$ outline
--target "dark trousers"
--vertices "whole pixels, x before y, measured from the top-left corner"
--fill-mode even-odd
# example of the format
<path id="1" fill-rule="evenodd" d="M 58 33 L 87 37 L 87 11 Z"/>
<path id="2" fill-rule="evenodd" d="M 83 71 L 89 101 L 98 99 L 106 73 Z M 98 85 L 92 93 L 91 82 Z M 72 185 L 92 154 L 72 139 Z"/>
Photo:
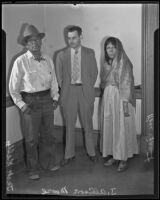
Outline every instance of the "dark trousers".
<path id="1" fill-rule="evenodd" d="M 45 94 L 42 92 L 32 94 L 24 93 L 22 94 L 24 102 L 28 104 L 32 111 L 28 114 L 24 112 L 22 115 L 23 117 L 25 129 L 24 133 L 26 150 L 27 166 L 30 173 L 33 173 L 39 169 L 39 167 L 42 167 L 43 169 L 47 169 L 54 165 L 55 163 L 56 147 L 55 138 L 53 134 L 54 122 L 54 118 L 53 101 L 50 95 L 49 91 Z"/>

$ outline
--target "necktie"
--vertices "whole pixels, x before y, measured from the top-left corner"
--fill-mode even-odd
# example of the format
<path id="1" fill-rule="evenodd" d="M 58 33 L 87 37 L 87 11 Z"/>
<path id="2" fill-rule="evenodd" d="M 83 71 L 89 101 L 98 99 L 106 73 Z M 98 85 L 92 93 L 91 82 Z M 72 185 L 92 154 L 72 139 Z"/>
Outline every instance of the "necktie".
<path id="1" fill-rule="evenodd" d="M 73 62 L 72 77 L 72 82 L 73 84 L 76 83 L 76 82 L 79 77 L 80 70 L 79 67 L 78 56 L 78 52 L 76 49 L 74 56 Z"/>

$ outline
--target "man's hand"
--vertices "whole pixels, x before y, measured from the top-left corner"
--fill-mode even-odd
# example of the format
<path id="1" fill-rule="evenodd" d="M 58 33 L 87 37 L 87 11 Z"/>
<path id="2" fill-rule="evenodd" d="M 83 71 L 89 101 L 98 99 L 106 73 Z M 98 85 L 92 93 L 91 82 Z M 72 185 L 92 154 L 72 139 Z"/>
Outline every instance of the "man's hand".
<path id="1" fill-rule="evenodd" d="M 129 115 L 128 102 L 124 101 L 123 101 L 123 102 L 124 116 L 127 117 L 131 115 Z"/>
<path id="2" fill-rule="evenodd" d="M 53 109 L 55 110 L 58 106 L 58 101 L 54 100 L 53 101 Z"/>
<path id="3" fill-rule="evenodd" d="M 21 109 L 22 112 L 26 114 L 30 114 L 31 112 L 31 107 L 30 109 L 29 105 L 25 104 Z"/>

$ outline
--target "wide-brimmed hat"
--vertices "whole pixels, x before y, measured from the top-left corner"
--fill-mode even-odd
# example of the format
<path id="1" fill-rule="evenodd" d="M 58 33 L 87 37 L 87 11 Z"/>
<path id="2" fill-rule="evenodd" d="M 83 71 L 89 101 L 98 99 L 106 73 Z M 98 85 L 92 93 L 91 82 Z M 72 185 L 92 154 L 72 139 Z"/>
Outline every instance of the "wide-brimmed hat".
<path id="1" fill-rule="evenodd" d="M 41 38 L 42 39 L 45 35 L 45 33 L 40 33 L 36 27 L 32 25 L 27 24 L 25 28 L 24 29 L 23 34 L 22 32 L 20 43 L 24 46 L 29 38 L 32 38 L 33 36 L 37 36 Z"/>

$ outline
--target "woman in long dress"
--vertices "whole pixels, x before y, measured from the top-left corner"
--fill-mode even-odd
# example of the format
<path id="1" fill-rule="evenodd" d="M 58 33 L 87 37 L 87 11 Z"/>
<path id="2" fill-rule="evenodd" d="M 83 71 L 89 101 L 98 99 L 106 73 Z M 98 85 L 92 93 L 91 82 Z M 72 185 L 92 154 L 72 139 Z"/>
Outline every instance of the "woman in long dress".
<path id="1" fill-rule="evenodd" d="M 101 112 L 101 133 L 100 148 L 103 158 L 110 157 L 104 164 L 106 166 L 110 166 L 118 162 L 118 166 L 117 171 L 119 172 L 124 171 L 127 167 L 127 159 L 133 157 L 133 155 L 138 153 L 138 147 L 136 135 L 135 116 L 135 109 L 134 86 L 134 80 L 132 68 L 133 68 L 132 64 L 125 52 L 121 43 L 119 39 L 113 37 L 109 37 L 105 42 L 104 46 L 105 58 L 104 64 L 102 68 L 101 81 L 101 85 L 103 93 L 102 99 Z"/>

